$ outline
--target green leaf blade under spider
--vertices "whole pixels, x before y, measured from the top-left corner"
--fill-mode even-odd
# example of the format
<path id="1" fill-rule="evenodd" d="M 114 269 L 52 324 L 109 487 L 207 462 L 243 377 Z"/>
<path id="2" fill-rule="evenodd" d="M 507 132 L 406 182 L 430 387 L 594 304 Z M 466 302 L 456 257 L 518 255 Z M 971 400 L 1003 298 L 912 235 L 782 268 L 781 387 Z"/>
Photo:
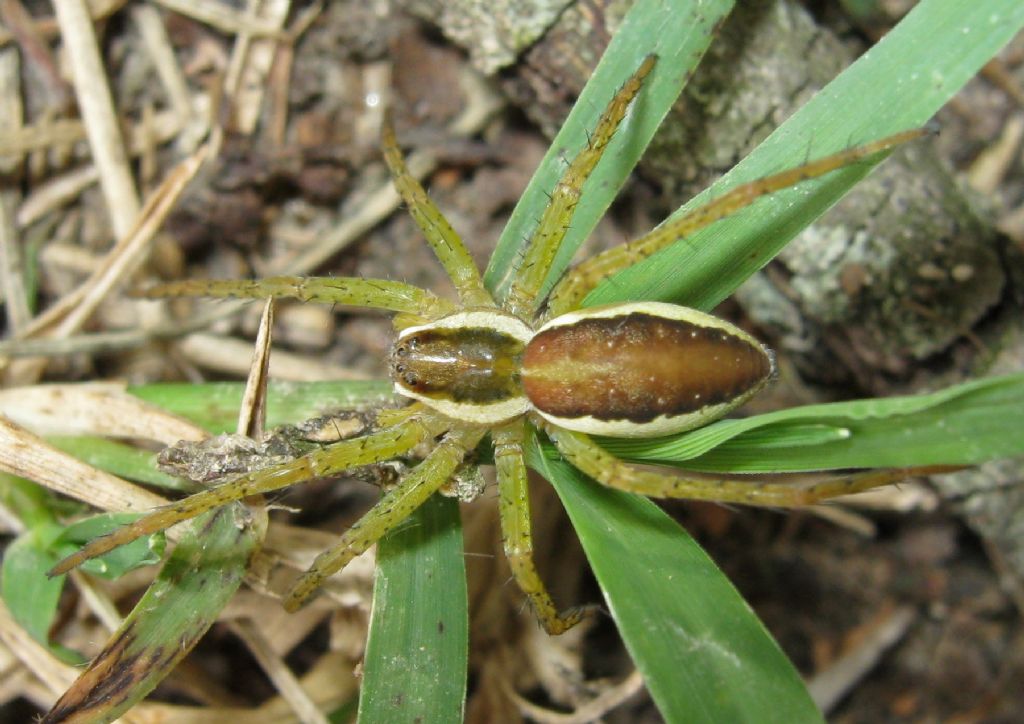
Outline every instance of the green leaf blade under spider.
<path id="1" fill-rule="evenodd" d="M 126 479 L 151 485 L 157 488 L 191 492 L 195 488 L 189 482 L 160 471 L 156 464 L 156 456 L 153 452 L 97 436 L 49 436 L 45 439 L 55 447 L 92 466 Z"/>
<path id="2" fill-rule="evenodd" d="M 680 436 L 649 440 L 601 439 L 602 445 L 620 457 L 643 462 L 677 464 L 689 469 L 712 472 L 789 472 L 864 467 L 907 467 L 937 465 L 974 465 L 993 459 L 1024 455 L 1024 373 L 972 381 L 933 393 L 802 406 L 742 419 L 725 420 Z"/>
<path id="3" fill-rule="evenodd" d="M 371 621 L 359 707 L 359 722 L 408 721 L 461 722 L 466 692 L 468 665 L 468 615 L 463 543 L 456 500 L 435 495 L 401 526 L 379 542 Z"/>
<path id="4" fill-rule="evenodd" d="M 332 411 L 364 408 L 385 404 L 393 400 L 393 384 L 386 380 L 327 382 L 292 382 L 272 381 L 268 384 L 266 427 L 270 429 L 285 424 L 294 424 Z M 215 382 L 202 384 L 186 383 L 159 383 L 128 388 L 132 394 L 163 409 L 187 418 L 213 434 L 234 432 L 245 385 L 239 382 Z"/>
<path id="5" fill-rule="evenodd" d="M 1017 0 L 982 0 L 968 4 L 955 0 L 924 0 L 879 42 L 796 113 L 722 179 L 676 212 L 696 207 L 729 188 L 859 144 L 923 125 L 1024 26 L 1024 5 Z M 858 164 L 757 201 L 754 205 L 611 277 L 586 298 L 586 306 L 633 299 L 662 300 L 710 310 L 728 296 L 747 278 L 771 260 L 787 242 L 831 206 L 869 172 L 871 164 Z"/>
<path id="6" fill-rule="evenodd" d="M 259 538 L 244 506 L 232 504 L 201 516 L 181 539 L 154 582 L 101 652 L 41 721 L 46 722 L 69 721 L 111 722 L 140 701 L 180 662 L 217 618 L 224 606 L 240 585 L 249 559 L 257 547 Z M 162 615 L 153 615 L 154 610 L 160 610 Z"/>
<path id="7" fill-rule="evenodd" d="M 648 54 L 658 54 L 658 62 L 585 187 L 545 287 L 545 294 L 568 266 L 576 250 L 589 235 L 616 196 L 713 39 L 715 28 L 731 11 L 734 0 L 678 0 L 669 7 L 659 0 L 638 0 L 628 12 L 509 219 L 484 275 L 486 286 L 500 298 L 505 296 L 524 243 L 530 236 L 548 200 L 548 196 L 565 167 L 564 158 L 587 145 L 589 132 L 596 126 L 598 117 L 622 82 L 634 72 Z"/>
<path id="8" fill-rule="evenodd" d="M 796 671 L 736 589 L 690 536 L 649 500 L 605 488 L 590 481 L 567 463 L 545 455 L 535 443 L 530 450 L 530 464 L 551 482 L 566 507 L 624 641 L 665 721 L 694 722 L 821 722 L 821 717 Z"/>

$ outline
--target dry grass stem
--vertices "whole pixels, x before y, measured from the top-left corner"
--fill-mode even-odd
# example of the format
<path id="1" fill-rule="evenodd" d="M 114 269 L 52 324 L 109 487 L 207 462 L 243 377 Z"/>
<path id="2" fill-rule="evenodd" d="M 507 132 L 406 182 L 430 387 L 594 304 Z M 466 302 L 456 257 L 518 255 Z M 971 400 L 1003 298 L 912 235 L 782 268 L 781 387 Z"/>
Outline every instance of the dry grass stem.
<path id="1" fill-rule="evenodd" d="M 900 640 L 919 616 L 913 607 L 905 606 L 896 609 L 884 611 L 861 628 L 859 641 L 829 667 L 812 678 L 808 684 L 809 691 L 817 706 L 827 713 L 880 661 L 883 654 Z"/>
<path id="2" fill-rule="evenodd" d="M 1005 124 L 999 138 L 975 159 L 968 172 L 968 183 L 979 194 L 992 195 L 1004 181 L 1007 174 L 1020 157 L 1021 146 L 1024 139 L 1024 113 L 1017 113 L 1009 118 Z"/>
<path id="3" fill-rule="evenodd" d="M 176 347 L 188 360 L 199 367 L 237 375 L 245 374 L 249 368 L 245 357 L 251 353 L 251 344 L 234 338 L 204 333 L 188 335 Z M 270 376 L 277 380 L 302 381 L 351 380 L 367 379 L 369 375 L 352 369 L 315 361 L 303 355 L 276 350 L 270 361 Z"/>
<path id="4" fill-rule="evenodd" d="M 0 288 L 3 296 L 8 327 L 12 333 L 17 334 L 27 326 L 31 317 L 25 280 L 25 264 L 21 240 L 17 232 L 14 213 L 21 200 L 20 190 L 15 186 L 0 190 Z M 0 133 L 9 130 L 16 130 L 22 127 L 24 109 L 19 90 L 21 65 L 18 54 L 12 50 L 0 50 Z M 13 173 L 22 162 L 20 154 L 0 159 L 0 173 Z"/>
<path id="5" fill-rule="evenodd" d="M 332 612 L 333 606 L 311 605 L 291 614 L 284 610 L 278 599 L 243 588 L 230 601 L 220 615 L 220 621 L 230 621 L 245 619 L 259 621 L 263 636 L 273 652 L 278 656 L 285 656 L 298 646 Z"/>
<path id="6" fill-rule="evenodd" d="M 86 189 L 98 180 L 99 174 L 95 166 L 90 164 L 63 173 L 39 185 L 27 196 L 18 209 L 16 219 L 16 223 L 19 228 L 24 228 L 38 221 L 56 209 L 70 203 Z"/>
<path id="7" fill-rule="evenodd" d="M 280 25 L 264 16 L 258 16 L 248 11 L 236 11 L 225 3 L 202 0 L 156 0 L 156 4 L 174 12 L 190 17 L 228 35 L 242 34 L 254 37 L 264 37 L 277 38 L 283 34 Z"/>
<path id="8" fill-rule="evenodd" d="M 126 4 L 128 0 L 88 0 L 87 5 L 89 13 L 92 19 L 97 21 L 107 18 Z M 35 32 L 41 37 L 47 39 L 53 39 L 59 35 L 59 26 L 53 19 L 48 18 L 33 19 Z M 16 39 L 14 34 L 4 27 L 0 27 L 0 47 L 13 43 Z"/>
<path id="9" fill-rule="evenodd" d="M 274 299 L 268 299 L 264 305 L 254 346 L 253 354 L 240 408 L 236 429 L 237 434 L 244 435 L 258 440 L 262 439 L 265 427 L 266 411 L 266 397 L 274 315 Z"/>
<path id="10" fill-rule="evenodd" d="M 6 605 L 0 599 L 0 640 L 21 663 L 48 688 L 53 700 L 73 683 L 79 674 L 74 668 L 59 661 L 44 647 L 32 638 L 12 617 Z"/>
<path id="11" fill-rule="evenodd" d="M 248 135 L 254 132 L 260 116 L 265 90 L 277 47 L 277 39 L 257 38 L 243 30 L 236 35 L 225 79 L 225 92 L 231 103 L 231 121 L 228 125 L 232 130 Z M 291 4 L 290 0 L 250 0 L 247 6 L 253 16 L 257 17 L 277 32 L 281 32 Z"/>
<path id="12" fill-rule="evenodd" d="M 836 505 L 819 505 L 811 507 L 806 511 L 821 519 L 828 521 L 838 527 L 855 533 L 865 538 L 873 538 L 877 533 L 877 526 L 871 519 L 848 508 Z"/>
<path id="13" fill-rule="evenodd" d="M 0 18 L 13 35 L 19 48 L 26 58 L 44 87 L 50 103 L 57 108 L 67 108 L 71 97 L 71 89 L 61 76 L 56 58 L 47 41 L 20 0 L 1 0 L 0 5 Z M 14 95 L 20 100 L 20 92 Z"/>
<path id="14" fill-rule="evenodd" d="M 78 329 L 91 314 L 98 304 L 108 295 L 115 285 L 135 271 L 145 260 L 151 242 L 187 185 L 198 171 L 212 150 L 209 144 L 203 146 L 194 154 L 180 163 L 168 173 L 160 187 L 153 192 L 133 225 L 108 254 L 102 267 L 81 287 L 81 301 L 65 314 L 55 330 L 56 336 L 65 336 Z"/>
<path id="15" fill-rule="evenodd" d="M 170 171 L 161 185 L 150 197 L 130 233 L 119 240 L 107 255 L 102 266 L 81 286 L 34 320 L 27 331 L 31 334 L 43 334 L 61 337 L 69 335 L 88 319 L 94 310 L 120 280 L 133 273 L 145 259 L 150 243 L 190 180 L 194 177 L 210 152 L 214 141 L 210 142 Z M 45 366 L 45 360 L 22 360 L 8 369 L 8 383 L 24 384 L 35 379 Z"/>
<path id="16" fill-rule="evenodd" d="M 507 693 L 516 703 L 523 715 L 541 724 L 585 724 L 598 721 L 644 689 L 644 681 L 639 671 L 635 671 L 623 681 L 607 688 L 592 700 L 568 714 L 554 711 L 534 704 L 525 699 L 510 688 Z"/>
<path id="17" fill-rule="evenodd" d="M 269 274 L 304 274 L 318 267 L 385 219 L 399 207 L 401 201 L 391 182 L 387 181 L 364 199 L 357 208 L 346 214 L 334 229 L 321 237 L 317 243 L 280 267 L 269 270 Z M 475 75 L 467 73 L 465 83 L 472 91 L 468 96 L 467 107 L 451 125 L 448 130 L 451 135 L 458 137 L 467 137 L 480 131 L 499 106 L 499 101 L 492 91 Z M 409 173 L 420 182 L 437 168 L 437 161 L 430 153 L 415 150 L 406 160 Z"/>
<path id="18" fill-rule="evenodd" d="M 76 570 L 69 574 L 89 611 L 97 618 L 108 633 L 114 632 L 121 626 L 123 619 L 109 595 L 95 585 L 90 577 L 80 571 Z"/>
<path id="19" fill-rule="evenodd" d="M 106 79 L 106 74 L 90 15 L 83 0 L 55 0 L 53 4 L 73 76 L 77 101 L 82 114 L 93 157 L 100 171 L 100 181 L 106 201 L 107 208 L 116 236 L 122 238 L 128 235 L 138 215 L 140 204 L 129 164 L 129 159 L 120 130 L 120 123 Z"/>
<path id="20" fill-rule="evenodd" d="M 86 139 L 85 127 L 82 122 L 74 119 L 44 119 L 32 124 L 0 132 L 0 156 L 5 156 L 48 151 L 65 146 L 70 146 Z M 181 122 L 175 111 L 159 111 L 154 116 L 151 134 L 162 142 L 175 138 L 181 130 Z M 137 129 L 130 129 L 128 137 L 128 151 L 133 156 L 139 155 L 148 141 L 142 137 Z M 197 113 L 209 106 L 209 102 L 204 95 L 197 95 L 195 101 Z M 206 120 L 201 123 L 206 127 Z"/>
<path id="21" fill-rule="evenodd" d="M 32 480 L 54 491 L 88 503 L 102 510 L 113 511 L 142 511 L 165 504 L 167 500 L 127 481 L 90 466 L 51 446 L 42 439 L 0 416 L 0 470 L 15 475 Z"/>
<path id="22" fill-rule="evenodd" d="M 155 8 L 149 5 L 138 5 L 131 9 L 132 18 L 138 28 L 144 43 L 144 47 L 152 62 L 174 113 L 181 127 L 187 125 L 192 116 L 192 96 L 161 17 Z"/>
<path id="23" fill-rule="evenodd" d="M 71 145 L 86 138 L 85 129 L 81 121 L 68 119 L 44 120 L 16 129 L 7 129 L 0 133 L 0 155 L 23 154 Z"/>
<path id="24" fill-rule="evenodd" d="M 164 445 L 170 445 L 182 440 L 199 441 L 209 436 L 204 430 L 176 416 L 149 404 L 126 392 L 124 385 L 119 383 L 91 383 L 79 385 L 65 385 L 53 384 L 0 390 L 0 413 L 39 435 L 91 435 L 148 440 Z"/>
<path id="25" fill-rule="evenodd" d="M 21 253 L 21 242 L 15 226 L 12 209 L 17 203 L 18 192 L 0 191 L 0 289 L 3 297 L 8 327 L 15 334 L 26 328 L 30 321 L 31 315 L 27 302 L 28 296 L 25 285 L 23 255 Z"/>
<path id="26" fill-rule="evenodd" d="M 285 724 L 298 721 L 289 704 L 280 697 L 275 697 L 261 706 L 254 708 L 228 707 L 190 707 L 143 703 L 133 709 L 131 715 L 133 724 L 220 724 L 231 721 L 240 721 L 246 724 Z M 334 710 L 356 695 L 357 681 L 353 675 L 344 676 L 344 672 L 352 670 L 352 663 L 343 653 L 335 652 L 322 656 L 310 672 L 300 679 L 301 685 L 321 710 Z"/>
<path id="27" fill-rule="evenodd" d="M 318 709 L 284 661 L 275 652 L 269 642 L 262 633 L 262 628 L 249 619 L 240 619 L 231 623 L 231 628 L 244 643 L 256 659 L 283 698 L 291 707 L 302 724 L 327 724 L 328 720 Z"/>
<path id="28" fill-rule="evenodd" d="M 922 483 L 910 479 L 910 481 L 842 497 L 843 505 L 868 510 L 873 510 L 897 512 L 907 512 L 916 511 L 927 512 L 936 510 L 940 502 L 939 496 L 933 489 Z"/>

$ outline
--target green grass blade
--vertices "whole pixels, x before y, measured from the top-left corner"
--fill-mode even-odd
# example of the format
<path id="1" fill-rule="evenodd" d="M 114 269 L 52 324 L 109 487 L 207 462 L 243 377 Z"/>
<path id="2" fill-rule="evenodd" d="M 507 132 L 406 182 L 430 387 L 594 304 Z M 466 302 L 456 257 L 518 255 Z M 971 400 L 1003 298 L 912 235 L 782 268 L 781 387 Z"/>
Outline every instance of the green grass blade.
<path id="1" fill-rule="evenodd" d="M 775 472 L 867 467 L 900 467 L 934 465 L 971 465 L 998 458 L 1024 455 L 1024 373 L 969 382 L 929 394 L 804 406 L 743 419 L 722 421 L 682 436 L 652 440 L 601 439 L 601 444 L 618 456 L 638 461 L 675 464 L 694 470 L 741 472 Z"/>
<path id="2" fill-rule="evenodd" d="M 730 11 L 734 0 L 678 0 L 668 5 L 660 0 L 638 0 L 627 14 L 516 207 L 493 254 L 484 277 L 487 287 L 503 298 L 522 249 L 548 201 L 548 196 L 565 167 L 565 158 L 584 146 L 602 111 L 619 87 L 651 52 L 660 58 L 627 116 L 589 180 L 546 285 L 544 294 L 564 271 L 579 245 L 586 239 L 610 205 L 713 39 L 715 28 Z"/>
<path id="3" fill-rule="evenodd" d="M 462 720 L 468 668 L 468 620 L 466 580 L 458 505 L 456 500 L 435 495 L 400 527 L 379 543 L 373 605 L 358 715 L 359 722 L 458 722 Z"/>
<path id="4" fill-rule="evenodd" d="M 1017 0 L 923 0 L 881 41 L 819 93 L 715 185 L 682 208 L 691 209 L 728 188 L 864 142 L 923 125 L 1024 26 L 1024 4 Z M 653 299 L 678 303 L 709 310 L 731 294 L 744 280 L 767 263 L 794 236 L 827 209 L 868 172 L 871 164 L 860 164 L 768 197 L 607 280 L 586 299 L 588 306 L 630 299 Z"/>
<path id="5" fill-rule="evenodd" d="M 84 562 L 79 569 L 92 575 L 113 580 L 139 567 L 159 563 L 164 554 L 166 542 L 164 532 L 160 532 L 150 535 L 146 535 L 95 558 Z M 60 534 L 50 543 L 50 553 L 54 558 L 53 562 L 38 571 L 38 575 L 42 576 L 61 560 L 77 551 L 87 543 L 137 519 L 139 513 L 121 513 L 107 512 L 81 519 L 61 528 Z"/>
<path id="6" fill-rule="evenodd" d="M 190 482 L 162 472 L 157 467 L 155 453 L 97 436 L 48 436 L 45 440 L 57 448 L 92 466 L 126 479 L 149 484 L 162 489 L 192 492 L 196 488 Z"/>
<path id="7" fill-rule="evenodd" d="M 200 517 L 181 540 L 154 582 L 103 650 L 55 705 L 43 721 L 71 721 L 108 722 L 115 719 L 148 694 L 179 662 L 212 624 L 240 584 L 249 558 L 257 547 L 257 535 L 248 522 L 248 512 L 242 504 L 232 504 Z"/>
<path id="8" fill-rule="evenodd" d="M 298 422 L 341 409 L 354 409 L 387 403 L 393 400 L 393 385 L 390 381 L 375 380 L 371 381 L 310 382 L 269 382 L 267 394 L 267 429 L 285 424 Z M 234 432 L 245 383 L 237 382 L 201 383 L 162 383 L 130 387 L 129 392 L 146 401 L 168 411 L 185 417 L 214 434 Z"/>
<path id="9" fill-rule="evenodd" d="M 63 530 L 55 522 L 36 526 L 23 532 L 5 546 L 2 562 L 0 590 L 5 604 L 13 617 L 37 642 L 50 647 L 49 632 L 53 624 L 64 583 L 64 577 L 49 578 L 42 574 L 59 560 L 51 553 L 50 542 Z M 65 660 L 80 663 L 60 649 L 51 649 Z M 0 476 L 0 485 L 8 483 L 13 476 Z"/>
<path id="10" fill-rule="evenodd" d="M 673 722 L 821 722 L 821 717 L 793 666 L 731 583 L 685 531 L 649 500 L 598 486 L 565 462 L 548 458 L 534 445 L 529 463 L 552 482 L 568 512 L 627 647 L 665 721 Z"/>

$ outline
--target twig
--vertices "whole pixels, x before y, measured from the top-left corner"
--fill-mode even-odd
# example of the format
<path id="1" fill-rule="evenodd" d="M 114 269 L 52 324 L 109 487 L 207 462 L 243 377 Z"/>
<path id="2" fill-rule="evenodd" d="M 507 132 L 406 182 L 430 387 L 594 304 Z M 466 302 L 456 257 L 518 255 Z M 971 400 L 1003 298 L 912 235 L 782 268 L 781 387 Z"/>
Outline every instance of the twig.
<path id="1" fill-rule="evenodd" d="M 610 712 L 644 689 L 644 681 L 639 671 L 635 671 L 618 684 L 611 686 L 596 697 L 571 713 L 566 714 L 550 710 L 532 703 L 520 696 L 509 688 L 507 692 L 513 699 L 523 714 L 542 724 L 585 724 L 596 721 Z"/>
<path id="2" fill-rule="evenodd" d="M 16 334 L 26 327 L 31 317 L 25 282 L 23 256 L 12 211 L 20 201 L 20 192 L 14 187 L 0 190 L 0 287 L 3 291 L 8 325 L 12 333 Z M 18 53 L 13 50 L 2 50 L 0 54 L 0 127 L 5 131 L 19 129 L 23 122 L 23 105 L 20 90 L 20 65 Z M 0 171 L 6 174 L 16 171 L 22 160 L 20 154 L 13 157 L 0 158 Z"/>
<path id="3" fill-rule="evenodd" d="M 875 620 L 869 624 L 870 628 L 856 647 L 839 658 L 828 668 L 814 676 L 807 685 L 813 700 L 827 714 L 870 670 L 876 666 L 885 652 L 902 638 L 917 616 L 912 607 L 900 607 L 893 611 L 884 613 L 881 620 Z"/>
<path id="4" fill-rule="evenodd" d="M 130 169 L 128 154 L 125 147 L 94 30 L 91 17 L 83 0 L 54 0 L 53 4 L 73 75 L 77 101 L 82 114 L 93 157 L 100 171 L 100 181 L 113 228 L 117 237 L 122 238 L 128 234 L 138 215 L 140 204 Z"/>
<path id="5" fill-rule="evenodd" d="M 280 694 L 290 705 L 303 724 L 327 724 L 328 720 L 319 710 L 316 705 L 309 697 L 290 669 L 273 650 L 257 626 L 249 619 L 240 619 L 231 623 L 231 628 L 247 646 L 273 683 Z"/>
<path id="6" fill-rule="evenodd" d="M 199 21 L 229 35 L 244 34 L 256 37 L 266 37 L 275 38 L 282 35 L 281 27 L 272 22 L 249 13 L 232 10 L 226 3 L 215 3 L 202 0 L 156 0 L 156 3 L 172 11 Z"/>

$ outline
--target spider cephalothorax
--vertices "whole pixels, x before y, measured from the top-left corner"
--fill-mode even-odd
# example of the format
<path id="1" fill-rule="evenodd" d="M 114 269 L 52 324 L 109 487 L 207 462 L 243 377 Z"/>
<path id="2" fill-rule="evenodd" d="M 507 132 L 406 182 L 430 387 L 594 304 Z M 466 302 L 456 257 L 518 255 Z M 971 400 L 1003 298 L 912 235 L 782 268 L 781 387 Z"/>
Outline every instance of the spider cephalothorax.
<path id="1" fill-rule="evenodd" d="M 54 568 L 56 574 L 136 538 L 236 499 L 399 457 L 426 442 L 435 445 L 426 457 L 316 561 L 287 594 L 284 606 L 295 610 L 330 576 L 386 534 L 450 480 L 473 449 L 489 434 L 494 450 L 504 547 L 514 576 L 547 632 L 559 634 L 579 621 L 586 609 L 576 607 L 560 614 L 534 568 L 524 447 L 528 423 L 544 432 L 568 461 L 601 484 L 644 495 L 780 506 L 797 505 L 890 482 L 899 477 L 887 473 L 837 478 L 796 489 L 784 483 L 697 479 L 637 468 L 622 462 L 592 441 L 589 435 L 659 436 L 706 424 L 743 403 L 765 385 L 775 369 L 770 351 L 738 327 L 699 311 L 664 303 L 636 302 L 583 310 L 584 298 L 601 280 L 769 193 L 876 154 L 921 134 L 913 130 L 842 152 L 742 186 L 632 242 L 590 258 L 561 279 L 545 298 L 542 289 L 585 183 L 656 60 L 649 56 L 610 101 L 588 143 L 567 166 L 515 273 L 508 295 L 498 303 L 486 288 L 463 243 L 406 168 L 389 122 L 383 132 L 384 154 L 398 190 L 458 291 L 458 304 L 402 282 L 356 278 L 274 278 L 255 281 L 190 281 L 165 284 L 150 291 L 151 296 L 286 297 L 395 312 L 396 341 L 389 361 L 396 392 L 413 401 L 405 409 L 381 411 L 369 432 L 286 462 L 238 476 L 150 514 L 108 536 L 96 540 Z"/>

